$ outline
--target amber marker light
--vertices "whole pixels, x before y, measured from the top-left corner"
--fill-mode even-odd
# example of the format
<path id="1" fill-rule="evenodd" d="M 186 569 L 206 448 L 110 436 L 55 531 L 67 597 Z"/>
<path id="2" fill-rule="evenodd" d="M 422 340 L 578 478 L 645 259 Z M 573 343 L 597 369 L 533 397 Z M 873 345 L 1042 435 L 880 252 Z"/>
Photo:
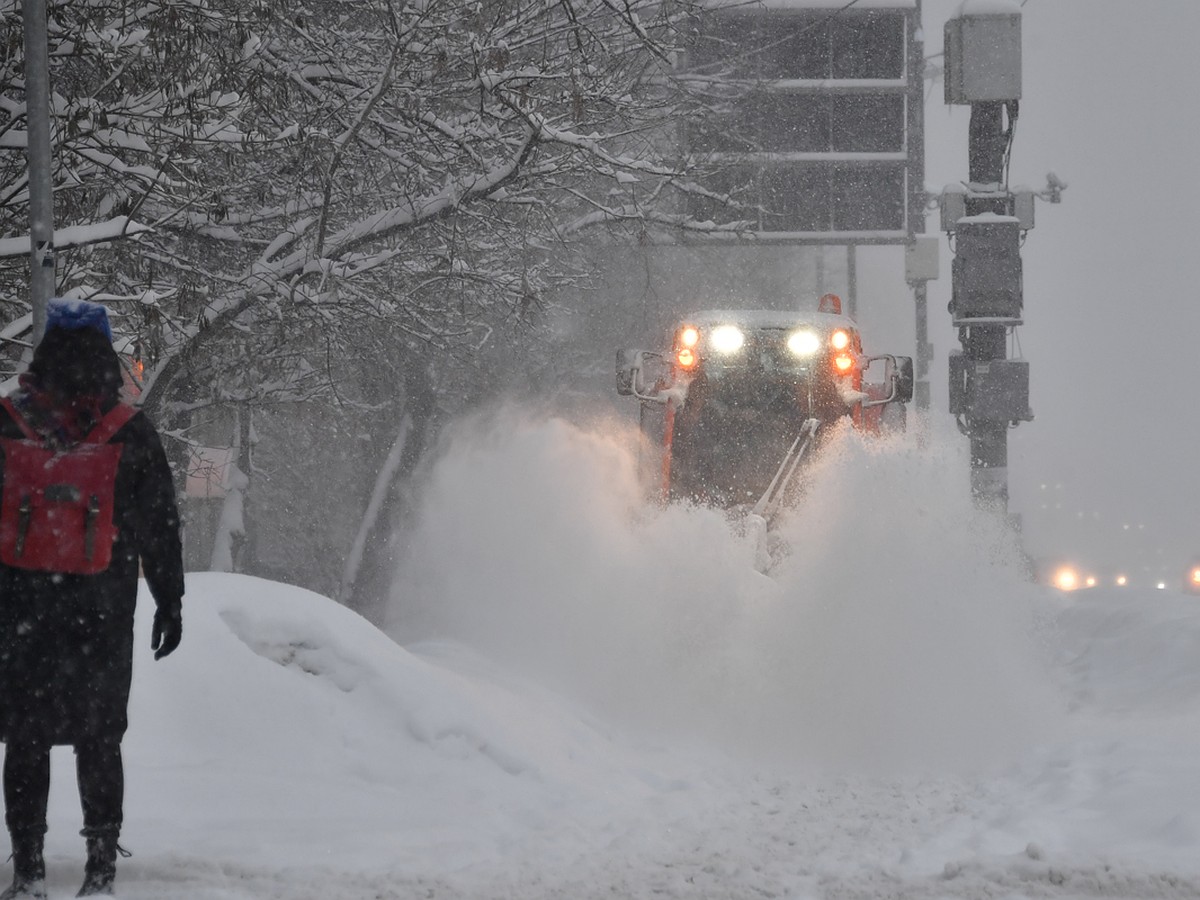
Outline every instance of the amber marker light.
<path id="1" fill-rule="evenodd" d="M 694 351 L 690 348 L 684 347 L 677 351 L 676 360 L 679 365 L 684 368 L 690 368 L 694 366 L 696 362 L 696 356 Z"/>
<path id="2" fill-rule="evenodd" d="M 843 353 L 838 355 L 834 359 L 834 365 L 838 372 L 842 374 L 850 372 L 854 365 L 854 361 L 851 355 Z"/>
<path id="3" fill-rule="evenodd" d="M 826 293 L 819 298 L 818 305 L 818 311 L 822 313 L 828 313 L 837 315 L 841 315 L 842 309 L 840 296 L 832 293 Z"/>

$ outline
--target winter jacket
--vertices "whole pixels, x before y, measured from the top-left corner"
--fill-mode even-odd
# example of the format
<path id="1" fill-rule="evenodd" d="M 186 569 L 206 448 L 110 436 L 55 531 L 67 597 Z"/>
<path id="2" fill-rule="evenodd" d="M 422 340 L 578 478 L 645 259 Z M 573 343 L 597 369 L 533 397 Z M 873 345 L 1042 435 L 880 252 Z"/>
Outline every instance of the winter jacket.
<path id="1" fill-rule="evenodd" d="M 184 591 L 180 528 L 172 476 L 158 434 L 146 416 L 139 411 L 109 442 L 123 447 L 116 478 L 114 519 L 118 532 L 109 569 L 97 575 L 66 575 L 28 571 L 0 564 L 0 742 L 26 741 L 50 744 L 74 744 L 97 738 L 120 739 L 126 729 L 134 644 L 133 621 L 138 589 L 140 558 L 145 579 L 159 610 L 178 613 Z M 0 436 L 18 438 L 23 434 L 7 411 L 0 406 Z M 0 491 L 3 477 L 3 451 L 0 447 Z"/>

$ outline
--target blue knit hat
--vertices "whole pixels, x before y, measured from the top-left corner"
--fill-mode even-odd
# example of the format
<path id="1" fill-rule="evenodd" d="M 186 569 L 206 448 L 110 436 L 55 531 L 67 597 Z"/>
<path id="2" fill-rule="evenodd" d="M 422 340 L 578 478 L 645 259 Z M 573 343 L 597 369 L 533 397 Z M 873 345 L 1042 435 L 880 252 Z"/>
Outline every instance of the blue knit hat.
<path id="1" fill-rule="evenodd" d="M 74 299 L 54 298 L 49 301 L 47 309 L 46 331 L 56 328 L 67 330 L 94 329 L 105 335 L 111 343 L 112 333 L 105 305 Z"/>

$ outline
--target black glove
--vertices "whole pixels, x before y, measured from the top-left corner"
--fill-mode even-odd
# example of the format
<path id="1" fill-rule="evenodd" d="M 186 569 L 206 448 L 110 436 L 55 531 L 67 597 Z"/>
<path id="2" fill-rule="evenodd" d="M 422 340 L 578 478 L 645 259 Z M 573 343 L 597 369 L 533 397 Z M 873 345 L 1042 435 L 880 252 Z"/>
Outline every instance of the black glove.
<path id="1" fill-rule="evenodd" d="M 182 622 L 181 609 L 178 605 L 171 609 L 158 608 L 154 616 L 151 649 L 155 651 L 154 658 L 158 660 L 168 655 L 178 647 L 182 634 Z"/>

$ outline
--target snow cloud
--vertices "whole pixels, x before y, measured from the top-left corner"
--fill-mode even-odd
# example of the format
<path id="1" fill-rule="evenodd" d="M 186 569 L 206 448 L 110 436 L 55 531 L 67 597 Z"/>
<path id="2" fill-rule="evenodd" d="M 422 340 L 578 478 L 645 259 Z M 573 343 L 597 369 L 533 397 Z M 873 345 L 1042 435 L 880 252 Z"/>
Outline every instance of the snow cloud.
<path id="1" fill-rule="evenodd" d="M 1021 562 L 1008 529 L 974 509 L 961 481 L 967 472 L 958 435 L 905 436 L 884 443 L 864 441 L 849 429 L 833 433 L 813 468 L 803 501 L 781 530 L 791 550 L 769 578 L 753 569 L 754 549 L 733 520 L 713 509 L 645 506 L 636 478 L 637 435 L 613 422 L 587 431 L 559 419 L 511 413 L 459 427 L 432 471 L 415 526 L 406 536 L 388 629 L 404 643 L 433 638 L 461 641 L 502 664 L 587 701 L 629 727 L 717 742 L 730 751 L 825 767 L 890 771 L 995 764 L 1046 730 L 1059 705 L 1044 673 L 1033 608 L 1020 600 Z"/>

